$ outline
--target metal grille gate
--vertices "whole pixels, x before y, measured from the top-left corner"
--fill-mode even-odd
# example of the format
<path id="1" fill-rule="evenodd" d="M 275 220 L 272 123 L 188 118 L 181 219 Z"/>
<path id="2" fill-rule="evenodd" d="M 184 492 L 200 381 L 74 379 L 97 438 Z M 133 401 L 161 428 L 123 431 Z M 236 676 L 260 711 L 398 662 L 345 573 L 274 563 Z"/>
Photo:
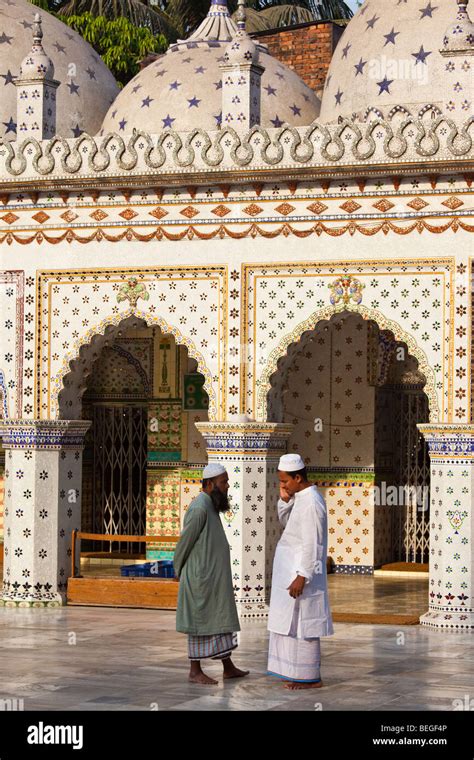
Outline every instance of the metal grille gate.
<path id="1" fill-rule="evenodd" d="M 146 473 L 147 451 L 147 409 L 140 407 L 95 405 L 93 416 L 94 431 L 93 454 L 93 531 L 99 533 L 130 535 L 146 535 Z M 145 544 L 131 542 L 112 545 L 112 551 L 125 551 L 129 553 L 142 553 L 145 549 Z M 102 551 L 108 551 L 110 543 L 104 541 Z"/>
<path id="2" fill-rule="evenodd" d="M 429 422 L 429 404 L 427 396 L 420 390 L 403 390 L 395 394 L 395 466 L 399 485 L 403 487 L 405 494 L 405 505 L 397 509 L 394 514 L 393 536 L 395 540 L 396 560 L 405 562 L 424 563 L 429 562 L 429 536 L 430 532 L 429 511 L 430 497 L 429 499 L 430 465 L 427 445 L 417 428 L 417 423 Z"/>

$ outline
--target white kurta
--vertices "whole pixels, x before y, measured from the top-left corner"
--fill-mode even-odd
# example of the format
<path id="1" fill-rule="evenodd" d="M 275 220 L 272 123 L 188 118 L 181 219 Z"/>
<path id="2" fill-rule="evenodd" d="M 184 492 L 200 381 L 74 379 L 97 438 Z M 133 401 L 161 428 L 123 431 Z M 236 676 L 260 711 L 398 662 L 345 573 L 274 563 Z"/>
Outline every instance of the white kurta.
<path id="1" fill-rule="evenodd" d="M 326 567 L 327 551 L 327 513 L 325 501 L 315 485 L 298 492 L 288 503 L 278 499 L 278 514 L 284 530 L 277 546 L 274 559 L 268 630 L 283 635 L 294 635 L 294 618 L 297 619 L 296 637 L 302 639 L 330 636 L 334 633 L 328 596 Z M 302 595 L 297 600 L 290 596 L 288 588 L 298 574 L 307 578 Z"/>

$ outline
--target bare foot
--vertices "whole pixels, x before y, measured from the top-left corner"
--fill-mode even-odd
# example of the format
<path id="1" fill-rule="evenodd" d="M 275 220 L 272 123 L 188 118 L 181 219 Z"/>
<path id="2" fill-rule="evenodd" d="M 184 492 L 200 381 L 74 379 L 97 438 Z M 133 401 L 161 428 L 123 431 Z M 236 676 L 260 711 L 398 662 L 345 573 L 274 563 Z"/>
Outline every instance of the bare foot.
<path id="1" fill-rule="evenodd" d="M 224 672 L 223 677 L 224 679 L 235 678 L 244 677 L 249 674 L 249 671 L 240 670 L 234 666 L 233 667 L 233 668 L 228 670 Z"/>
<path id="2" fill-rule="evenodd" d="M 323 681 L 307 683 L 290 682 L 284 682 L 284 688 L 291 690 L 297 690 L 315 688 L 319 688 L 323 687 Z"/>
<path id="3" fill-rule="evenodd" d="M 189 682 L 194 683 L 205 685 L 217 685 L 218 683 L 217 681 L 211 678 L 201 671 L 200 673 L 189 675 Z"/>

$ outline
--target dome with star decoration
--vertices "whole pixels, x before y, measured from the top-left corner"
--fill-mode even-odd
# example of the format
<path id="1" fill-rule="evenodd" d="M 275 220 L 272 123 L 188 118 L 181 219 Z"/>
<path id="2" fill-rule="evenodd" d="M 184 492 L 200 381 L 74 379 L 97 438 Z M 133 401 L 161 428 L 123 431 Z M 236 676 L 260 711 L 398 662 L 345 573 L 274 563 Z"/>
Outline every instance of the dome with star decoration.
<path id="1" fill-rule="evenodd" d="M 100 57 L 88 43 L 76 32 L 47 12 L 41 9 L 45 75 L 54 70 L 54 78 L 60 82 L 57 92 L 57 133 L 64 137 L 75 137 L 84 132 L 93 135 L 97 133 L 107 109 L 115 98 L 119 90 L 115 79 Z M 0 0 L 0 138 L 13 141 L 17 139 L 17 89 L 14 83 L 23 65 L 23 75 L 37 72 L 38 60 L 31 56 L 35 18 L 38 8 L 26 0 Z"/>
<path id="2" fill-rule="evenodd" d="M 335 51 L 326 80 L 321 109 L 321 120 L 327 123 L 337 122 L 342 117 L 362 121 L 379 117 L 390 120 L 401 115 L 422 118 L 426 114 L 430 117 L 441 112 L 454 119 L 465 120 L 472 114 L 474 74 L 473 40 L 468 39 L 472 29 L 468 13 L 468 0 L 366 0 L 349 23 Z M 456 38 L 456 48 L 451 42 Z"/>
<path id="3" fill-rule="evenodd" d="M 171 45 L 166 54 L 147 66 L 132 79 L 118 96 L 105 117 L 100 135 L 115 132 L 121 135 L 130 133 L 135 129 L 155 134 L 167 128 L 179 131 L 190 131 L 198 127 L 209 131 L 220 129 L 222 122 L 222 73 L 219 65 L 229 59 L 229 42 L 236 38 L 239 30 L 229 13 L 226 2 L 213 0 L 208 16 L 190 38 Z M 279 127 L 283 125 L 302 126 L 311 124 L 320 114 L 320 101 L 312 89 L 306 85 L 296 73 L 270 55 L 264 46 L 248 42 L 254 59 L 254 48 L 258 49 L 258 62 L 264 69 L 261 84 L 261 125 L 267 128 Z"/>

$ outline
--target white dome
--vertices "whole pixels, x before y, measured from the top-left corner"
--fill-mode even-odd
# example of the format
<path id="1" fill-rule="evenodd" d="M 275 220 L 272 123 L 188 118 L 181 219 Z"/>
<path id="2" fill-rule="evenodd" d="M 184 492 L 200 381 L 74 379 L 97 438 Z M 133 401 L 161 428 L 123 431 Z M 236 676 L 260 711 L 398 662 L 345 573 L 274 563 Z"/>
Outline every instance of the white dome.
<path id="1" fill-rule="evenodd" d="M 44 66 L 46 71 L 36 71 L 43 76 L 50 76 L 53 70 L 55 79 L 61 82 L 57 90 L 57 133 L 65 137 L 76 137 L 83 131 L 95 136 L 109 106 L 117 95 L 119 89 L 113 76 L 94 49 L 76 32 L 47 12 L 34 6 L 26 0 L 0 0 L 0 138 L 16 140 L 16 116 L 17 89 L 13 83 L 23 65 L 23 75 L 33 75 L 37 65 L 36 57 L 31 67 L 28 62 L 33 45 L 34 16 L 40 10 L 43 34 L 42 42 L 45 53 Z M 55 68 L 49 68 L 52 60 Z"/>
<path id="2" fill-rule="evenodd" d="M 474 59 L 467 39 L 465 51 L 453 53 L 452 58 L 446 57 L 449 52 L 441 53 L 446 43 L 446 35 L 459 24 L 459 14 L 466 16 L 466 2 L 458 4 L 457 0 L 366 0 L 361 8 L 349 23 L 335 51 L 326 80 L 321 109 L 321 120 L 327 123 L 334 122 L 341 117 L 365 119 L 369 114 L 391 118 L 396 111 L 407 112 L 413 116 L 422 116 L 427 106 L 433 106 L 459 120 L 468 118 L 472 112 Z M 463 28 L 469 24 L 469 19 L 464 19 Z"/>
<path id="3" fill-rule="evenodd" d="M 220 127 L 222 116 L 222 73 L 220 67 L 229 48 L 229 40 L 234 39 L 239 31 L 227 11 L 226 2 L 212 2 L 209 16 L 189 39 L 170 46 L 167 53 L 138 73 L 119 94 L 105 117 L 100 135 L 112 132 L 127 134 L 136 129 L 151 133 L 160 132 L 167 127 L 178 131 L 190 131 L 198 127 L 210 131 Z M 265 68 L 261 84 L 261 124 L 268 128 L 278 127 L 285 123 L 295 126 L 309 125 L 319 116 L 320 102 L 313 90 L 306 85 L 297 74 L 273 57 L 260 45 L 246 42 L 244 52 L 253 58 L 258 49 L 258 63 Z M 233 52 L 238 57 L 243 50 L 237 47 Z"/>

